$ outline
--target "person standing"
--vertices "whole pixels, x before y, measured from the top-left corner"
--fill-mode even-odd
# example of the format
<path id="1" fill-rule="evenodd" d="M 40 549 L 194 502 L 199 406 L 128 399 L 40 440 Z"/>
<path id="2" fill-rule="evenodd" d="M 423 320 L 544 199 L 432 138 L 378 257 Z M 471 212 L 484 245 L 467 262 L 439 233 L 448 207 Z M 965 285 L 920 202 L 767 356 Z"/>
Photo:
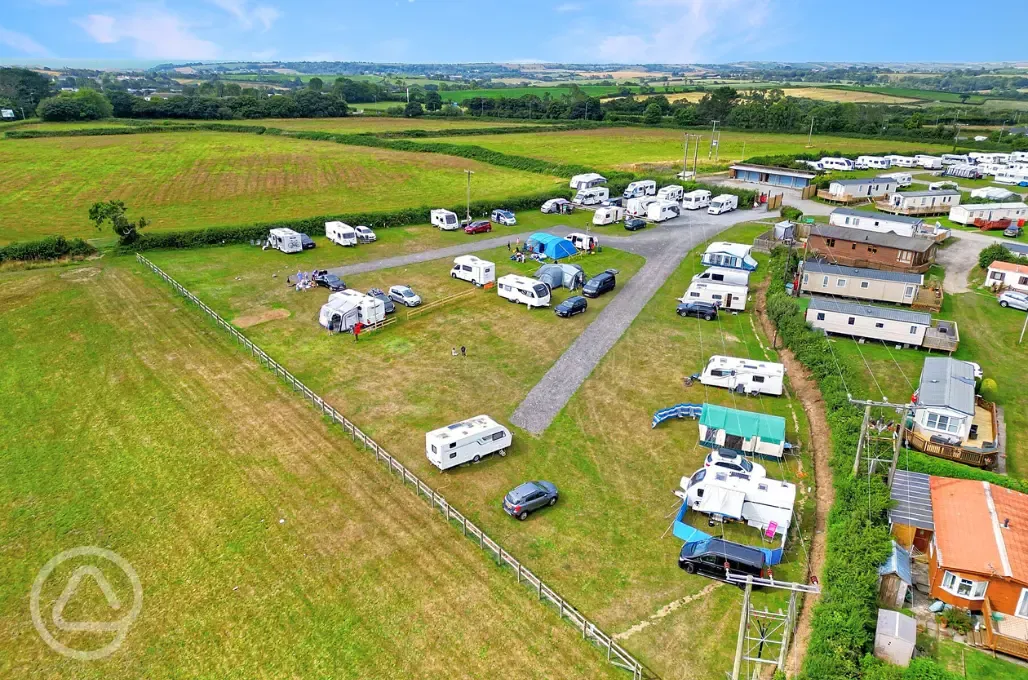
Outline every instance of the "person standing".
<path id="1" fill-rule="evenodd" d="M 460 348 L 461 356 L 465 358 L 466 358 L 467 354 L 466 353 L 466 346 L 462 345 Z"/>
<path id="2" fill-rule="evenodd" d="M 361 322 L 357 322 L 353 327 L 353 331 L 355 342 L 359 342 L 359 336 L 363 329 L 363 325 Z"/>

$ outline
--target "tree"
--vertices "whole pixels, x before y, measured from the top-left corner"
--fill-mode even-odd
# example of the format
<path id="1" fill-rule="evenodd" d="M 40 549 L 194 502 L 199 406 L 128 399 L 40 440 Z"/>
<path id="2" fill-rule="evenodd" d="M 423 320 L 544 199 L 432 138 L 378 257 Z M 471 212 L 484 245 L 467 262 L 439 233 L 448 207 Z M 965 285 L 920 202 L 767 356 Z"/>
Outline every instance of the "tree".
<path id="1" fill-rule="evenodd" d="M 430 111 L 439 111 L 442 107 L 442 99 L 440 94 L 435 91 L 431 91 L 426 94 L 426 99 L 425 108 Z"/>
<path id="2" fill-rule="evenodd" d="M 138 231 L 148 226 L 149 222 L 145 217 L 140 217 L 137 222 L 129 222 L 125 216 L 126 207 L 123 201 L 95 202 L 89 209 L 89 218 L 95 225 L 98 230 L 102 229 L 105 223 L 109 222 L 123 245 L 129 244 L 138 239 Z"/>
<path id="3" fill-rule="evenodd" d="M 12 100 L 14 107 L 23 118 L 33 112 L 41 101 L 49 97 L 51 93 L 51 87 L 49 78 L 37 72 L 20 68 L 0 68 L 0 97 Z"/>
<path id="4" fill-rule="evenodd" d="M 412 101 L 403 108 L 404 116 L 409 117 L 417 117 L 423 115 L 424 111 L 421 103 L 419 102 Z"/>
<path id="5" fill-rule="evenodd" d="M 113 113 L 113 107 L 110 101 L 97 91 L 88 89 L 84 89 L 74 93 L 66 93 L 41 101 L 37 108 L 37 114 L 42 120 L 53 121 L 95 120 L 110 117 Z"/>
<path id="6" fill-rule="evenodd" d="M 660 123 L 663 113 L 659 104 L 652 103 L 647 106 L 643 119 L 644 123 L 651 125 Z"/>
<path id="7" fill-rule="evenodd" d="M 978 257 L 978 265 L 982 270 L 986 270 L 994 261 L 1013 262 L 1019 262 L 1020 258 L 1001 243 L 994 243 L 981 250 Z"/>
<path id="8" fill-rule="evenodd" d="M 310 90 L 316 92 L 321 92 L 324 84 L 321 78 L 316 77 L 312 77 L 308 82 L 307 87 Z"/>
<path id="9" fill-rule="evenodd" d="M 697 124 L 698 120 L 695 107 L 687 105 L 677 109 L 674 114 L 674 118 L 677 125 L 684 127 L 695 125 Z"/>
<path id="10" fill-rule="evenodd" d="M 124 118 L 131 117 L 133 113 L 134 102 L 136 98 L 126 92 L 119 90 L 111 90 L 106 92 L 105 96 L 112 105 L 112 112 L 115 117 Z"/>

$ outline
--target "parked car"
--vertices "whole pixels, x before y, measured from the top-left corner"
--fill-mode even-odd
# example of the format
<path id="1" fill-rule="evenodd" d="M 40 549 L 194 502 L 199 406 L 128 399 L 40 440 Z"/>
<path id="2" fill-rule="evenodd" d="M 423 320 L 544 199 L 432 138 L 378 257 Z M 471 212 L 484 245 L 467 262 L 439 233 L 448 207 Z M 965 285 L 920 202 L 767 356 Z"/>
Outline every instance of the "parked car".
<path id="1" fill-rule="evenodd" d="M 380 289 L 376 288 L 368 290 L 367 295 L 373 297 L 382 301 L 384 305 L 384 310 L 386 314 L 395 312 L 395 305 L 388 295 Z"/>
<path id="2" fill-rule="evenodd" d="M 606 199 L 601 202 L 601 207 L 624 207 L 625 199 L 621 196 L 613 196 Z"/>
<path id="3" fill-rule="evenodd" d="M 358 226 L 354 228 L 359 242 L 368 243 L 377 241 L 377 236 L 368 226 Z"/>
<path id="4" fill-rule="evenodd" d="M 505 496 L 502 504 L 505 512 L 521 521 L 525 520 L 531 512 L 546 506 L 552 506 L 557 503 L 559 496 L 557 487 L 548 481 L 532 481 L 521 484 Z"/>
<path id="5" fill-rule="evenodd" d="M 1028 294 L 1009 290 L 1001 293 L 998 299 L 1001 307 L 1009 307 L 1025 311 L 1028 311 Z"/>
<path id="6" fill-rule="evenodd" d="M 722 581 L 727 581 L 727 573 L 744 576 L 750 575 L 756 578 L 766 577 L 766 561 L 764 552 L 757 548 L 736 543 L 718 538 L 711 538 L 706 540 L 689 542 L 683 545 L 678 560 L 679 567 L 688 573 L 695 574 Z"/>
<path id="7" fill-rule="evenodd" d="M 415 293 L 409 286 L 403 285 L 390 286 L 388 293 L 388 297 L 395 302 L 408 307 L 416 307 L 422 303 L 420 296 Z"/>
<path id="8" fill-rule="evenodd" d="M 303 250 L 314 249 L 316 245 L 312 238 L 308 235 L 304 233 L 300 233 L 301 243 Z"/>
<path id="9" fill-rule="evenodd" d="M 336 275 L 330 273 L 326 270 L 315 270 L 313 273 L 313 279 L 316 285 L 327 288 L 333 292 L 341 291 L 346 289 L 346 285 L 342 279 Z"/>
<path id="10" fill-rule="evenodd" d="M 503 209 L 494 209 L 491 214 L 491 220 L 504 226 L 513 226 L 517 224 L 515 213 L 511 211 Z"/>
<path id="11" fill-rule="evenodd" d="M 1023 233 L 1023 228 L 1019 226 L 1015 225 L 1011 225 L 1005 229 L 1002 233 L 1004 237 L 1008 237 L 1015 238 L 1020 237 Z"/>
<path id="12" fill-rule="evenodd" d="M 590 278 L 583 286 L 582 293 L 587 297 L 596 297 L 615 288 L 616 281 L 615 277 L 616 271 L 609 269 Z"/>
<path id="13" fill-rule="evenodd" d="M 752 462 L 739 453 L 728 449 L 715 449 L 705 458 L 704 467 L 715 467 L 733 472 L 743 473 L 753 477 L 766 477 L 766 469 L 760 464 Z"/>
<path id="14" fill-rule="evenodd" d="M 554 309 L 555 314 L 561 317 L 568 318 L 580 313 L 584 313 L 587 309 L 588 304 L 586 299 L 581 296 L 572 296 L 557 305 Z"/>
<path id="15" fill-rule="evenodd" d="M 676 311 L 679 316 L 683 317 L 687 317 L 691 316 L 701 318 L 708 321 L 718 318 L 718 308 L 710 303 L 695 301 L 681 302 L 677 307 Z"/>
<path id="16" fill-rule="evenodd" d="M 629 231 L 635 231 L 643 229 L 648 225 L 645 220 L 638 218 L 629 218 L 625 220 L 625 229 Z"/>
<path id="17" fill-rule="evenodd" d="M 464 227 L 465 234 L 473 234 L 491 232 L 491 222 L 487 220 L 476 220 Z"/>

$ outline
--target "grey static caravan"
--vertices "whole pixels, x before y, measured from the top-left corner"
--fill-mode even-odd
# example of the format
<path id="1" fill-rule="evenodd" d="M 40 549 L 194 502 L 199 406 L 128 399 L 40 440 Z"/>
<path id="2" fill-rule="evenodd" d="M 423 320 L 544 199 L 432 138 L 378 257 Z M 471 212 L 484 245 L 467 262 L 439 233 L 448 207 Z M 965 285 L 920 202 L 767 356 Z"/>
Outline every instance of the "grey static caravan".
<path id="1" fill-rule="evenodd" d="M 505 457 L 507 448 L 512 445 L 512 434 L 509 429 L 497 423 L 487 415 L 481 415 L 426 433 L 426 455 L 429 461 L 441 470 L 446 470 L 469 462 L 476 463 L 486 456 L 495 453 Z"/>
<path id="2" fill-rule="evenodd" d="M 888 158 L 873 156 L 859 156 L 856 160 L 854 164 L 855 169 L 887 169 L 891 167 L 891 162 Z"/>
<path id="3" fill-rule="evenodd" d="M 597 173 L 587 173 L 576 175 L 572 177 L 569 183 L 569 188 L 579 190 L 586 189 L 602 185 L 607 183 L 607 179 L 603 176 Z"/>
<path id="4" fill-rule="evenodd" d="M 512 274 L 498 278 L 497 283 L 497 289 L 499 297 L 509 300 L 510 302 L 524 304 L 530 308 L 550 306 L 550 288 L 541 281 Z"/>
<path id="5" fill-rule="evenodd" d="M 298 232 L 287 228 L 276 228 L 270 230 L 266 246 L 280 251 L 287 254 L 301 252 L 303 248 L 301 236 Z"/>
<path id="6" fill-rule="evenodd" d="M 657 191 L 657 186 L 655 181 L 651 180 L 641 180 L 632 182 L 627 186 L 623 193 L 623 197 L 627 199 L 632 198 L 636 198 L 644 196 L 654 196 Z"/>
<path id="7" fill-rule="evenodd" d="M 668 185 L 659 189 L 657 193 L 657 198 L 667 201 L 681 201 L 684 195 L 684 188 L 679 185 Z"/>
<path id="8" fill-rule="evenodd" d="M 358 235 L 356 230 L 346 223 L 339 221 L 331 221 L 325 223 L 325 228 L 326 236 L 329 241 L 342 246 L 356 246 L 358 242 Z"/>
<path id="9" fill-rule="evenodd" d="M 700 382 L 705 385 L 719 387 L 745 394 L 762 394 L 781 396 L 784 388 L 785 369 L 784 364 L 718 355 L 714 355 L 709 360 L 700 376 Z"/>
<path id="10" fill-rule="evenodd" d="M 684 194 L 682 198 L 682 209 L 695 210 L 705 208 L 709 206 L 712 194 L 707 190 L 694 190 L 694 191 Z"/>
<path id="11" fill-rule="evenodd" d="M 748 291 L 748 285 L 738 285 L 727 283 L 719 283 L 693 280 L 680 301 L 684 302 L 697 301 L 718 305 L 722 308 L 737 311 L 744 311 L 746 306 Z"/>
<path id="12" fill-rule="evenodd" d="M 472 255 L 467 255 L 454 258 L 454 265 L 451 270 L 451 277 L 473 283 L 479 287 L 495 281 L 495 264 Z"/>
<path id="13" fill-rule="evenodd" d="M 923 274 L 849 267 L 813 260 L 802 263 L 801 290 L 806 293 L 828 295 L 897 304 L 913 305 L 923 284 Z"/>
<path id="14" fill-rule="evenodd" d="M 874 340 L 888 343 L 919 347 L 923 344 L 925 336 L 932 323 L 932 317 L 929 313 L 848 302 L 842 302 L 815 297 L 811 299 L 806 315 L 806 321 L 813 327 L 830 333 Z"/>
<path id="15" fill-rule="evenodd" d="M 684 500 L 692 510 L 713 516 L 717 520 L 727 519 L 746 522 L 749 526 L 770 531 L 773 525 L 775 535 L 780 535 L 784 541 L 791 523 L 796 496 L 796 486 L 790 483 L 763 477 L 755 478 L 749 475 L 713 467 L 700 469 L 688 478 L 683 477 L 680 482 L 684 495 Z"/>

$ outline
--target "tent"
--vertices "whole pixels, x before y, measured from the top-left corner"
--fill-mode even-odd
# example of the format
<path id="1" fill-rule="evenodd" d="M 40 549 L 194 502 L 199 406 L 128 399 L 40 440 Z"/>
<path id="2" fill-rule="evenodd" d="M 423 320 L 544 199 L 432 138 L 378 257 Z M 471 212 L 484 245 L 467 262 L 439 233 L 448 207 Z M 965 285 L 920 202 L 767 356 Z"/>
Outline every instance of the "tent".
<path id="1" fill-rule="evenodd" d="M 571 242 L 563 238 L 540 232 L 532 235 L 527 244 L 530 249 L 534 252 L 546 255 L 550 259 L 557 260 L 575 255 L 578 251 Z"/>
<path id="2" fill-rule="evenodd" d="M 702 445 L 713 448 L 725 448 L 742 452 L 776 457 L 780 458 L 784 455 L 786 423 L 784 418 L 752 412 L 733 409 L 704 403 L 699 422 L 700 440 Z"/>
<path id="3" fill-rule="evenodd" d="M 570 290 L 574 290 L 584 285 L 585 275 L 581 267 L 573 264 L 545 264 L 534 274 L 534 278 L 541 280 L 552 289 L 564 287 Z"/>

